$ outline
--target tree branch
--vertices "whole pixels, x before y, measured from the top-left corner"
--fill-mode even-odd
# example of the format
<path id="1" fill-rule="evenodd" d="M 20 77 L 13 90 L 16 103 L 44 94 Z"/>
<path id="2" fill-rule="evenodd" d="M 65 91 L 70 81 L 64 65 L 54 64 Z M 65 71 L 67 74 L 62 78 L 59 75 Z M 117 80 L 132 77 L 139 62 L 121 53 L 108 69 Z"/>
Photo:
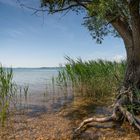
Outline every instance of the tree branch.
<path id="1" fill-rule="evenodd" d="M 79 7 L 79 5 L 78 4 L 74 4 L 60 9 L 55 9 L 51 12 L 54 13 L 65 11 L 70 9 L 74 7 Z"/>
<path id="2" fill-rule="evenodd" d="M 84 8 L 88 10 L 87 5 L 88 4 L 92 2 L 93 1 L 80 2 L 82 1 L 76 0 L 75 0 L 78 5 L 80 5 Z"/>

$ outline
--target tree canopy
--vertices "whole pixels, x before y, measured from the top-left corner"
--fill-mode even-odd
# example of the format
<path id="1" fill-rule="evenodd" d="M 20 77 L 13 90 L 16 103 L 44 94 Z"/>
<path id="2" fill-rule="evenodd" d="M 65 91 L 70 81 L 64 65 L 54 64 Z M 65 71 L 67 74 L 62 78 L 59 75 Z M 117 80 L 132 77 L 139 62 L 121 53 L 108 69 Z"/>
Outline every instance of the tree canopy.
<path id="1" fill-rule="evenodd" d="M 110 34 L 114 36 L 122 35 L 122 33 L 120 33 L 120 28 L 124 28 L 125 27 L 125 30 L 130 29 L 131 29 L 131 23 L 129 22 L 131 17 L 130 16 L 129 5 L 129 1 L 125 0 L 80 0 L 41 0 L 41 7 L 46 9 L 51 14 L 58 12 L 68 11 L 73 10 L 71 11 L 79 12 L 83 11 L 85 12 L 87 16 L 84 19 L 84 24 L 89 30 L 94 39 L 96 39 L 98 43 L 102 43 L 101 42 L 106 35 Z M 119 23 L 119 25 L 117 22 L 113 22 L 117 19 Z M 120 27 L 120 26 L 124 26 L 124 27 Z M 134 1 L 136 0 L 132 0 Z"/>

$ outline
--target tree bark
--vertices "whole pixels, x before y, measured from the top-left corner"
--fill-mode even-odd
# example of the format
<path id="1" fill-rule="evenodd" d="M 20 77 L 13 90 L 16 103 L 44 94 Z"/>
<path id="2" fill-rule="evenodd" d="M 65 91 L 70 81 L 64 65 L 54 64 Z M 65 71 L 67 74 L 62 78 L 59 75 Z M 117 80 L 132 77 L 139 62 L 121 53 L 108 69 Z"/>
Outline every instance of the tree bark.
<path id="1" fill-rule="evenodd" d="M 140 89 L 140 57 L 139 59 L 140 55 L 140 48 L 139 46 L 139 48 L 138 48 L 133 45 L 134 46 L 129 47 L 128 46 L 126 50 L 127 58 L 127 66 L 125 75 L 124 80 L 124 86 L 127 88 L 131 86 L 132 87 L 136 87 L 134 88 Z M 139 45 L 140 46 L 140 43 Z"/>
<path id="2" fill-rule="evenodd" d="M 136 88 L 140 89 L 140 23 L 139 8 L 139 1 L 137 0 L 135 0 L 134 3 L 130 4 L 129 8 L 130 10 L 131 22 L 130 20 L 132 30 L 133 42 L 133 46 L 134 46 L 132 51 L 133 55 L 132 54 L 133 64 L 133 83 L 135 87 L 136 85 Z"/>

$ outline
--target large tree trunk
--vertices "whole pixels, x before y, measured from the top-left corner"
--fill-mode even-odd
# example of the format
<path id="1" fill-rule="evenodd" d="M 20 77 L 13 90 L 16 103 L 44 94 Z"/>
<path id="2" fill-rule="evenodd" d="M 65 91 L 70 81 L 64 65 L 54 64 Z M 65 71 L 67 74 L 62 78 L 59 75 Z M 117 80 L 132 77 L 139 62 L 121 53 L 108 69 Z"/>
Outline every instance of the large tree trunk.
<path id="1" fill-rule="evenodd" d="M 140 89 L 140 46 L 139 48 L 135 48 L 133 45 L 131 48 L 129 46 L 128 48 L 126 52 L 127 52 L 127 65 L 126 72 L 124 77 L 124 81 L 123 85 L 127 88 L 131 86 L 132 87 L 136 87 L 134 88 Z"/>
<path id="2" fill-rule="evenodd" d="M 139 7 L 139 1 L 137 0 L 133 0 L 133 3 L 129 3 L 129 7 L 131 19 L 130 24 L 131 22 L 132 38 L 132 45 L 133 43 L 132 47 L 128 47 L 127 46 L 128 50 L 126 50 L 127 54 L 127 63 L 128 65 L 125 77 L 125 81 L 124 81 L 126 86 L 130 83 L 131 85 L 136 87 L 136 88 L 140 89 L 140 24 Z M 129 44 L 128 43 L 127 41 L 127 44 L 128 45 L 131 45 Z"/>

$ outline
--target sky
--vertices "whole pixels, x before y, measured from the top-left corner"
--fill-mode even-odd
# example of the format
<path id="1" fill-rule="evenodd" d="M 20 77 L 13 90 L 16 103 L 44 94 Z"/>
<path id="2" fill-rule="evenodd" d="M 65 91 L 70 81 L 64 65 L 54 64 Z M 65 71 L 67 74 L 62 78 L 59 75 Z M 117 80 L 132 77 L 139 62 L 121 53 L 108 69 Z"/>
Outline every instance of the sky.
<path id="1" fill-rule="evenodd" d="M 69 56 L 74 59 L 78 58 L 82 58 L 84 60 L 102 59 L 111 60 L 115 60 L 119 61 L 121 59 L 125 58 L 125 52 L 123 42 L 120 38 L 114 38 L 110 36 L 105 38 L 102 44 L 97 44 L 95 40 L 93 40 L 88 30 L 82 25 L 83 21 L 83 14 L 76 15 L 73 11 L 64 16 L 61 14 L 48 15 L 47 13 L 41 13 L 38 15 L 34 15 L 32 10 L 20 7 L 16 0 L 0 0 L 0 44 L 0 61 L 4 66 L 17 67 L 49 67 L 58 66 L 66 62 L 64 56 Z M 35 2 L 38 0 L 33 0 L 35 5 L 39 5 L 40 4 Z M 24 2 L 30 2 L 30 0 L 24 0 Z"/>

